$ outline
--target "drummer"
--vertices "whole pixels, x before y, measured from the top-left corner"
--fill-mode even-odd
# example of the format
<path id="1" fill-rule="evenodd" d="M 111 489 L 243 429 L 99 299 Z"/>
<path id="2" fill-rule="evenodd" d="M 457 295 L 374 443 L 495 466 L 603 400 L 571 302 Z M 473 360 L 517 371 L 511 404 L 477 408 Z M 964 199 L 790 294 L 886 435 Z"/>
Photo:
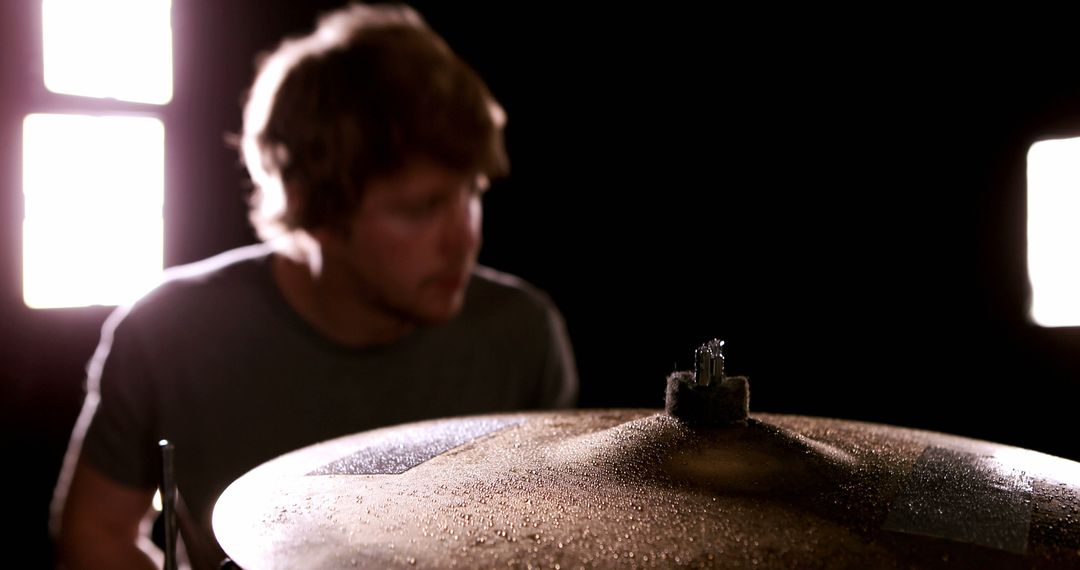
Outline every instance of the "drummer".
<path id="1" fill-rule="evenodd" d="M 577 389 L 575 366 L 561 316 L 548 297 L 522 280 L 476 264 L 481 238 L 482 197 L 492 179 L 508 172 L 503 136 L 505 115 L 482 80 L 408 7 L 353 5 L 324 16 L 310 35 L 285 40 L 261 64 L 246 102 L 240 150 L 255 186 L 249 216 L 263 242 L 169 271 L 162 285 L 132 305 L 118 309 L 105 323 L 99 345 L 88 367 L 87 396 L 75 428 L 54 499 L 52 523 L 62 564 L 72 568 L 160 568 L 160 552 L 145 544 L 145 520 L 161 475 L 158 440 L 175 443 L 175 481 L 193 526 L 183 537 L 194 563 L 222 561 L 209 527 L 214 500 L 232 480 L 271 458 L 312 443 L 381 426 L 433 417 L 573 406 Z"/>

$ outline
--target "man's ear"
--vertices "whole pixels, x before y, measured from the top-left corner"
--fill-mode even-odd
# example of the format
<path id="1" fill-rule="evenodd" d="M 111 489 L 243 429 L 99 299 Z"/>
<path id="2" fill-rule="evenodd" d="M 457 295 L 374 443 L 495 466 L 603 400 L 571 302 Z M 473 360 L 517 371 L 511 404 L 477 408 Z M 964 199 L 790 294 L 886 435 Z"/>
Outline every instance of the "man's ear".
<path id="1" fill-rule="evenodd" d="M 302 214 L 304 201 L 303 195 L 304 191 L 299 184 L 293 181 L 282 181 L 282 192 L 285 202 L 285 215 L 290 224 L 294 224 L 298 225 L 299 220 L 303 218 Z"/>
<path id="2" fill-rule="evenodd" d="M 336 243 L 341 243 L 347 241 L 352 233 L 348 222 L 339 222 L 327 223 L 307 231 L 310 236 L 324 246 Z"/>

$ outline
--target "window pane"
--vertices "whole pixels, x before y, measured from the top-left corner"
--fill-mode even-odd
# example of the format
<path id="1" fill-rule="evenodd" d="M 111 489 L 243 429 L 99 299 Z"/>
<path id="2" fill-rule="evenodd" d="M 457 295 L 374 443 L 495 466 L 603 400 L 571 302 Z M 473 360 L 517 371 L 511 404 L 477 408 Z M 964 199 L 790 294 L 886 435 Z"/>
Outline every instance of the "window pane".
<path id="1" fill-rule="evenodd" d="M 159 104 L 167 103 L 172 98 L 172 67 L 171 0 L 43 0 L 44 76 L 46 88 L 57 93 Z"/>
<path id="2" fill-rule="evenodd" d="M 1028 266 L 1032 289 L 1032 319 L 1042 326 L 1080 326 L 1080 139 L 1068 139 L 1042 141 L 1030 146 L 1027 161 L 1028 197 Z"/>
<path id="3" fill-rule="evenodd" d="M 164 125 L 158 119 L 120 116 L 104 117 L 34 114 L 24 120 L 23 166 L 25 205 L 23 235 L 23 270 L 24 302 L 32 308 L 42 308 L 121 304 L 132 300 L 156 283 L 163 266 Z"/>

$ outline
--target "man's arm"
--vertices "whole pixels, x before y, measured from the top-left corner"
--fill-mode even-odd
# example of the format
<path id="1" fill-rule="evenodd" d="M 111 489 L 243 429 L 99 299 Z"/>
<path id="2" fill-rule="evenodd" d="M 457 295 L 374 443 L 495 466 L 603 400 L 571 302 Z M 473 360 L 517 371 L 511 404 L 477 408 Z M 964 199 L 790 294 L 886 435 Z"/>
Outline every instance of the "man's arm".
<path id="1" fill-rule="evenodd" d="M 147 534 L 141 531 L 140 526 L 151 505 L 154 489 L 144 490 L 125 486 L 112 481 L 83 460 L 78 460 L 63 504 L 58 543 L 58 556 L 61 566 L 70 570 L 89 569 L 115 569 L 162 568 L 161 553 L 152 545 Z"/>
<path id="2" fill-rule="evenodd" d="M 149 369 L 139 345 L 140 333 L 124 321 L 130 308 L 124 307 L 113 312 L 103 325 L 100 342 L 87 368 L 87 395 L 73 431 L 58 479 L 51 508 L 50 530 L 56 542 L 61 566 L 75 570 L 85 568 L 160 568 L 162 555 L 150 541 L 148 528 L 139 528 L 150 509 L 157 479 L 155 458 L 147 454 L 146 441 L 154 439 L 147 426 L 152 425 L 153 400 Z M 108 473 L 94 466 L 109 466 Z"/>

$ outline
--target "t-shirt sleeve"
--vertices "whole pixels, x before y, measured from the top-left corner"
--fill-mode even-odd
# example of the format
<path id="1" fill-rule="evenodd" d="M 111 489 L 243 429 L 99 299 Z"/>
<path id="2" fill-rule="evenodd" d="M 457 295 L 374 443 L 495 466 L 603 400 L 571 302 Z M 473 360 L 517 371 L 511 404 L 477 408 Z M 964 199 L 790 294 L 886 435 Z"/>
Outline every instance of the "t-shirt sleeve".
<path id="1" fill-rule="evenodd" d="M 93 406 L 94 410 L 83 410 L 91 416 L 82 444 L 81 455 L 103 474 L 121 484 L 145 489 L 157 486 L 160 472 L 155 424 L 155 401 L 149 366 L 141 349 L 136 324 L 118 310 L 104 325 L 100 343 L 88 366 L 86 406 Z"/>
<path id="2" fill-rule="evenodd" d="M 540 409 L 561 409 L 576 407 L 578 395 L 578 377 L 574 355 L 563 317 L 557 308 L 552 303 L 546 302 L 546 339 L 545 356 L 542 368 Z"/>

